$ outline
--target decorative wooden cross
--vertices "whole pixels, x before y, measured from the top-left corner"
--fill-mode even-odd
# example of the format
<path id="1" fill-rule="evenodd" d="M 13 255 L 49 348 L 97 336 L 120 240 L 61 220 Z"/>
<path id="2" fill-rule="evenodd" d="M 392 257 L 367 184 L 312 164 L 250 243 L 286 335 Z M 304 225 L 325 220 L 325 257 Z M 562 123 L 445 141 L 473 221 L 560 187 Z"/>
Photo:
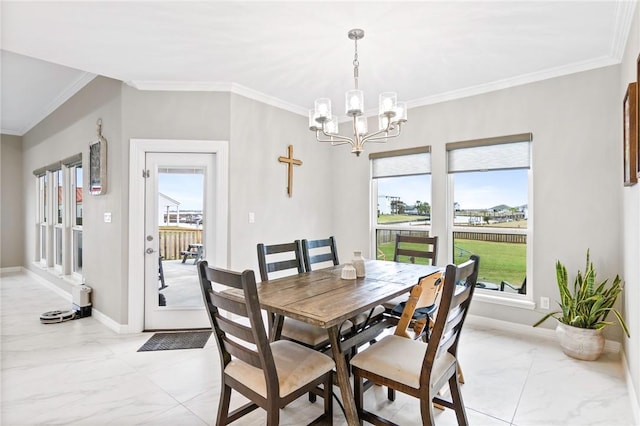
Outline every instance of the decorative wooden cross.
<path id="1" fill-rule="evenodd" d="M 280 156 L 277 161 L 284 163 L 287 163 L 288 171 L 288 181 L 287 192 L 289 197 L 292 197 L 293 173 L 293 165 L 301 165 L 303 164 L 301 160 L 295 159 L 293 157 L 293 146 L 288 144 L 288 157 Z"/>

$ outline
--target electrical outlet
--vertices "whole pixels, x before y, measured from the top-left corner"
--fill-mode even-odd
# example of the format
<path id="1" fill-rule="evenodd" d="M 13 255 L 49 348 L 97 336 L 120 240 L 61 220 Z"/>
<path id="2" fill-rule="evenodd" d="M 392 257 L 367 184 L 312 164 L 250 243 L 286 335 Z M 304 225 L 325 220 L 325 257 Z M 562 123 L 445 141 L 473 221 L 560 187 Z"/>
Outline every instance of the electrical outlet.
<path id="1" fill-rule="evenodd" d="M 548 310 L 550 306 L 549 305 L 549 298 L 547 297 L 540 297 L 540 308 Z"/>

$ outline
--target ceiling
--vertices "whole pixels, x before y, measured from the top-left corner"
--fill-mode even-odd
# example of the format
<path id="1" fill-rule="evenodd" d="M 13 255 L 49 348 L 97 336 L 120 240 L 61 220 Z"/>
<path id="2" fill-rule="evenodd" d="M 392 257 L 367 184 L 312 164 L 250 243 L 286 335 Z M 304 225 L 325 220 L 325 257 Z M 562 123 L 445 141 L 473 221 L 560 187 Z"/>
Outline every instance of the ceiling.
<path id="1" fill-rule="evenodd" d="M 462 97 L 567 74 L 620 63 L 635 9 L 636 1 L 431 1 L 329 1 L 313 2 L 307 1 L 109 2 L 42 2 L 2 1 L 1 133 L 23 135 L 97 75 L 118 79 L 142 90 L 222 90 L 236 92 L 305 115 L 316 97 L 331 97 L 336 112 L 344 115 L 344 91 L 353 88 L 353 43 L 346 35 L 351 28 L 364 28 L 366 37 L 358 43 L 360 70 L 359 87 L 365 91 L 365 105 L 370 111 L 376 108 L 378 92 L 393 91 L 411 107 Z"/>

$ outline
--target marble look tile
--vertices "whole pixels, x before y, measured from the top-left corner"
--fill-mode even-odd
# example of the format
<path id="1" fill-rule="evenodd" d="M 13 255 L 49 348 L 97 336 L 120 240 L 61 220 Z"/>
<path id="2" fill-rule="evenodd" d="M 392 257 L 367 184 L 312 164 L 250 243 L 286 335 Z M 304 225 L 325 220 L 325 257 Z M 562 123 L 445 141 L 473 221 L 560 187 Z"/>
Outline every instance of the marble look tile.
<path id="1" fill-rule="evenodd" d="M 214 425 L 220 391 L 218 351 L 212 338 L 203 349 L 136 352 L 153 333 L 116 334 L 91 317 L 58 324 L 40 324 L 40 313 L 66 307 L 70 303 L 22 272 L 0 275 L 0 422 L 9 426 L 54 425 L 92 426 L 106 424 L 122 426 L 137 425 Z M 458 355 L 467 382 L 461 388 L 470 425 L 484 426 L 601 425 L 631 425 L 633 418 L 620 356 L 608 353 L 596 362 L 576 361 L 564 355 L 554 340 L 467 323 L 463 331 Z M 365 393 L 365 407 L 404 426 L 421 425 L 418 400 L 400 393 L 393 404 L 386 399 L 386 388 L 374 387 Z M 322 403 L 310 404 L 305 396 L 281 411 L 281 424 L 288 426 L 306 424 L 322 412 Z M 259 409 L 235 423 L 239 426 L 264 425 L 265 412 Z M 457 424 L 454 411 L 435 410 L 436 424 L 444 426 Z M 338 405 L 334 403 L 334 425 L 341 426 L 347 424 Z M 235 393 L 231 406 L 236 408 L 247 401 Z"/>

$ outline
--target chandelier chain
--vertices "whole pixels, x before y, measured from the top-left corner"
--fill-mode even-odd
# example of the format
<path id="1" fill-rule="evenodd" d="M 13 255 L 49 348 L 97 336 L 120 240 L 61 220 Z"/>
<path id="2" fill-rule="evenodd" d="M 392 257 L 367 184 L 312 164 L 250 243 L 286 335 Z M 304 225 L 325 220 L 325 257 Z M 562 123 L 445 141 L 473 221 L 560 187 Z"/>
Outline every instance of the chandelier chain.
<path id="1" fill-rule="evenodd" d="M 357 47 L 357 38 L 354 39 L 355 46 L 355 50 L 353 63 L 354 69 L 354 75 L 355 89 L 358 89 L 359 68 L 358 54 Z"/>

